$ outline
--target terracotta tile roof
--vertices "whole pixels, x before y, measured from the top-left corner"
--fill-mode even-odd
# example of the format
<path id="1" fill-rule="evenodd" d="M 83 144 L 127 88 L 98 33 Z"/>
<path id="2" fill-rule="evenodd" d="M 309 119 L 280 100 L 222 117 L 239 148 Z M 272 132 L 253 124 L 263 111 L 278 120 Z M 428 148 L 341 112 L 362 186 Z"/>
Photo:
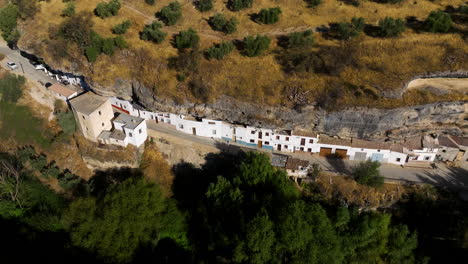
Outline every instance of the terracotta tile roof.
<path id="1" fill-rule="evenodd" d="M 439 136 L 438 139 L 439 145 L 446 147 L 454 148 L 458 148 L 458 145 L 447 136 Z"/>
<path id="2" fill-rule="evenodd" d="M 421 136 L 418 136 L 414 137 L 405 139 L 404 143 L 402 143 L 405 148 L 412 150 L 417 149 L 422 149 L 423 147 L 422 142 L 422 138 Z"/>
<path id="3" fill-rule="evenodd" d="M 310 131 L 296 130 L 295 129 L 292 133 L 292 135 L 297 136 L 309 137 L 313 138 L 317 138 L 317 136 L 318 134 L 314 132 Z"/>
<path id="4" fill-rule="evenodd" d="M 49 87 L 49 91 L 50 90 L 61 95 L 66 97 L 67 98 L 77 92 L 66 87 L 59 83 L 54 83 L 53 85 Z"/>
<path id="5" fill-rule="evenodd" d="M 368 141 L 355 138 L 353 138 L 352 141 L 351 146 L 355 148 L 359 148 L 376 149 L 390 149 L 391 145 L 391 143 L 390 142 L 378 141 Z"/>
<path id="6" fill-rule="evenodd" d="M 330 137 L 322 135 L 321 135 L 318 142 L 320 144 L 340 145 L 343 146 L 351 146 L 351 140 L 347 139 L 343 139 Z"/>
<path id="7" fill-rule="evenodd" d="M 390 150 L 394 152 L 404 153 L 403 146 L 402 144 L 394 143 L 392 143 L 390 147 Z"/>
<path id="8" fill-rule="evenodd" d="M 450 136 L 450 137 L 453 141 L 459 145 L 464 146 L 468 146 L 468 138 L 466 137 Z"/>
<path id="9" fill-rule="evenodd" d="M 294 158 L 289 157 L 286 163 L 286 164 L 285 168 L 291 170 L 297 170 L 300 168 L 298 167 L 305 168 L 309 165 L 309 162 L 307 161 Z"/>

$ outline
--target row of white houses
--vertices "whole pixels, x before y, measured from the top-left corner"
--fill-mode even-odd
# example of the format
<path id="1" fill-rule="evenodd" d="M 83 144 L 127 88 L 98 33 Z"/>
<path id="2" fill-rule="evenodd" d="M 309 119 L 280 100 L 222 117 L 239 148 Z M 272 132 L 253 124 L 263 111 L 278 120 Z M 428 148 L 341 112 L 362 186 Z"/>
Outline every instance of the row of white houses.
<path id="1" fill-rule="evenodd" d="M 303 131 L 277 131 L 273 129 L 238 125 L 228 123 L 221 121 L 205 119 L 197 120 L 187 116 L 160 112 L 149 112 L 124 100 L 112 96 L 110 100 L 113 107 L 130 115 L 153 121 L 170 125 L 179 131 L 197 136 L 220 139 L 250 147 L 286 152 L 318 153 L 321 157 L 334 156 L 354 160 L 372 160 L 399 165 L 417 162 L 431 162 L 435 160 L 439 148 L 431 137 L 414 137 L 398 143 L 394 142 L 379 142 L 356 139 L 340 139 Z"/>

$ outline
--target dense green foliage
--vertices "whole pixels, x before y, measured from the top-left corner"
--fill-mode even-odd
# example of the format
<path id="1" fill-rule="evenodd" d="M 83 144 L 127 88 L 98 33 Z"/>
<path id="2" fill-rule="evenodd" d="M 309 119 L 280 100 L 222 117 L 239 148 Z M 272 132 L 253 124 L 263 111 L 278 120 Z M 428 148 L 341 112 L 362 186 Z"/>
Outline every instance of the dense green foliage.
<path id="1" fill-rule="evenodd" d="M 384 180 L 384 178 L 380 175 L 379 171 L 380 163 L 377 161 L 372 161 L 368 160 L 366 161 L 361 163 L 353 169 L 352 174 L 353 177 L 358 183 L 371 186 L 374 187 L 379 187 L 383 186 Z"/>
<path id="2" fill-rule="evenodd" d="M 174 41 L 174 46 L 178 49 L 180 50 L 185 49 L 194 48 L 198 47 L 199 41 L 200 39 L 197 33 L 194 29 L 190 28 L 189 29 L 185 31 L 181 31 L 178 35 L 175 36 Z"/>
<path id="3" fill-rule="evenodd" d="M 140 34 L 140 38 L 143 40 L 152 41 L 158 44 L 162 42 L 166 38 L 167 34 L 161 30 L 162 26 L 162 24 L 156 21 L 154 21 L 154 22 L 150 24 L 145 26 Z"/>
<path id="4" fill-rule="evenodd" d="M 308 5 L 308 7 L 312 8 L 316 7 L 321 4 L 323 0 L 305 0 L 305 1 Z"/>
<path id="5" fill-rule="evenodd" d="M 431 32 L 436 33 L 445 33 L 449 31 L 452 28 L 453 22 L 450 15 L 448 13 L 438 10 L 440 11 L 432 11 L 426 19 L 425 21 L 426 29 Z"/>
<path id="6" fill-rule="evenodd" d="M 61 15 L 66 17 L 70 17 L 74 15 L 75 13 L 75 6 L 74 2 L 67 2 L 65 8 L 62 10 L 62 14 Z"/>
<path id="7" fill-rule="evenodd" d="M 119 0 L 111 0 L 108 2 L 102 2 L 97 5 L 95 11 L 96 15 L 103 19 L 109 17 L 118 15 L 121 5 Z"/>
<path id="8" fill-rule="evenodd" d="M 157 13 L 157 17 L 164 22 L 166 26 L 171 26 L 176 24 L 178 20 L 182 17 L 182 11 L 180 3 L 176 1 L 169 3 L 167 6 L 163 7 L 159 13 Z"/>
<path id="9" fill-rule="evenodd" d="M 95 32 L 91 30 L 90 37 L 90 41 L 89 45 L 85 48 L 85 53 L 87 57 L 90 62 L 95 62 L 99 54 L 103 53 L 110 56 L 114 54 L 116 49 L 120 49 L 127 48 L 128 46 L 125 40 L 120 36 L 113 38 L 104 38 Z"/>
<path id="10" fill-rule="evenodd" d="M 273 24 L 279 21 L 279 16 L 281 13 L 281 9 L 278 7 L 274 7 L 276 8 L 261 9 L 257 16 L 256 20 L 261 23 L 266 24 Z"/>
<path id="11" fill-rule="evenodd" d="M 1 101 L 7 102 L 16 103 L 23 94 L 23 87 L 26 82 L 26 80 L 23 76 L 19 75 L 11 74 L 7 74 L 7 75 L 0 79 L 0 96 Z"/>
<path id="12" fill-rule="evenodd" d="M 215 59 L 220 60 L 224 58 L 225 56 L 233 51 L 235 47 L 233 43 L 231 42 L 222 42 L 220 43 L 215 45 L 205 50 L 205 54 L 206 58 L 211 59 Z"/>
<path id="13" fill-rule="evenodd" d="M 353 17 L 350 23 L 346 22 L 342 22 L 337 25 L 337 32 L 340 39 L 347 40 L 353 37 L 357 36 L 363 31 L 365 24 L 364 18 L 360 17 L 360 18 Z"/>
<path id="14" fill-rule="evenodd" d="M 112 31 L 114 34 L 118 34 L 120 35 L 125 34 L 130 27 L 131 25 L 131 21 L 129 20 L 127 20 L 123 22 L 114 26 L 112 29 Z"/>
<path id="15" fill-rule="evenodd" d="M 209 23 L 213 30 L 215 30 L 223 32 L 227 34 L 230 34 L 236 32 L 238 23 L 239 23 L 237 19 L 234 17 L 228 20 L 223 14 L 218 13 L 213 16 L 209 18 Z"/>
<path id="16" fill-rule="evenodd" d="M 18 9 L 16 5 L 10 4 L 9 4 L 4 7 L 0 9 L 0 29 L 2 37 L 7 43 L 12 44 L 16 44 L 16 43 L 19 39 L 19 33 L 17 29 L 16 30 L 17 23 L 17 19 L 19 15 Z"/>
<path id="17" fill-rule="evenodd" d="M 210 11 L 213 7 L 213 0 L 200 0 L 196 2 L 196 6 L 199 11 L 203 12 Z"/>
<path id="18" fill-rule="evenodd" d="M 400 18 L 396 19 L 394 19 L 390 17 L 385 17 L 385 18 L 379 21 L 380 35 L 383 37 L 396 37 L 398 36 L 406 30 L 405 26 L 405 22 L 401 19 Z"/>
<path id="19" fill-rule="evenodd" d="M 299 32 L 294 32 L 288 35 L 287 38 L 287 48 L 305 48 L 310 47 L 312 46 L 314 42 L 313 31 L 311 30 L 305 30 L 307 31 Z"/>
<path id="20" fill-rule="evenodd" d="M 254 0 L 229 0 L 228 3 L 228 8 L 232 11 L 240 11 L 240 10 L 252 7 L 253 1 Z"/>
<path id="21" fill-rule="evenodd" d="M 244 48 L 243 52 L 245 56 L 251 57 L 255 57 L 261 55 L 265 51 L 268 49 L 270 42 L 270 38 L 266 36 L 258 35 L 254 37 L 253 36 L 249 36 L 244 39 Z"/>

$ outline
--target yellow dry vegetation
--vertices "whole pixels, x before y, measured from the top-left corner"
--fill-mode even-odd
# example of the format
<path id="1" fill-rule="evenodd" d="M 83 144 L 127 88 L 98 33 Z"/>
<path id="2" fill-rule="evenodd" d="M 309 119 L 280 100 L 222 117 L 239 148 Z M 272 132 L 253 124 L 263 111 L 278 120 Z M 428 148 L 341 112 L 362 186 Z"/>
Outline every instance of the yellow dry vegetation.
<path id="1" fill-rule="evenodd" d="M 356 64 L 346 66 L 338 75 L 328 74 L 285 74 L 275 57 L 281 48 L 277 47 L 275 38 L 288 33 L 349 20 L 353 17 L 363 17 L 368 24 L 377 25 L 378 21 L 386 16 L 405 19 L 412 16 L 421 21 L 432 11 L 451 5 L 458 8 L 466 0 L 405 1 L 399 4 L 381 4 L 371 1 L 361 1 L 359 8 L 337 0 L 327 0 L 315 9 L 308 8 L 304 0 L 255 0 L 252 8 L 232 13 L 226 6 L 227 1 L 215 1 L 213 10 L 202 13 L 195 8 L 192 1 L 181 1 L 183 17 L 176 25 L 162 28 L 169 35 L 162 44 L 139 40 L 139 33 L 145 25 L 155 20 L 155 13 L 172 0 L 160 0 L 153 6 L 148 5 L 142 0 L 124 0 L 118 16 L 103 19 L 93 16 L 94 30 L 104 37 L 114 36 L 110 30 L 113 26 L 128 19 L 133 23 L 124 37 L 132 48 L 116 52 L 112 57 L 101 54 L 96 63 L 90 64 L 76 47 L 68 51 L 72 59 L 58 61 L 51 58 L 47 51 L 51 30 L 65 20 L 60 14 L 65 5 L 61 0 L 40 1 L 41 10 L 34 20 L 26 22 L 24 26 L 26 32 L 20 41 L 21 46 L 30 48 L 56 66 L 82 73 L 92 79 L 94 85 L 104 87 L 119 87 L 118 82 L 125 80 L 137 80 L 156 91 L 157 96 L 182 101 L 186 99 L 195 100 L 187 83 L 179 83 L 176 79 L 176 71 L 168 67 L 167 62 L 169 58 L 177 55 L 177 51 L 171 44 L 173 35 L 190 27 L 196 29 L 201 38 L 200 51 L 224 40 L 241 40 L 248 35 L 263 34 L 270 36 L 272 40 L 269 51 L 260 57 L 250 58 L 243 56 L 236 50 L 222 61 L 201 59 L 198 72 L 189 78 L 199 79 L 210 88 L 210 97 L 215 98 L 221 95 L 227 95 L 245 101 L 271 105 L 286 105 L 291 104 L 284 92 L 285 86 L 296 85 L 306 91 L 309 101 L 313 101 L 327 90 L 330 83 L 337 82 L 366 87 L 378 95 L 400 89 L 415 76 L 421 73 L 468 69 L 468 49 L 467 40 L 457 33 L 443 34 L 417 33 L 409 29 L 400 37 L 393 39 L 383 39 L 362 35 L 358 40 L 352 56 Z M 402 100 L 379 98 L 365 96 L 357 97 L 344 90 L 345 96 L 338 101 L 341 106 L 367 104 L 383 107 L 389 107 L 424 102 L 418 94 L 410 93 L 404 95 Z M 227 35 L 212 30 L 207 21 L 214 13 L 222 13 L 228 17 L 236 17 L 240 22 L 237 33 Z M 250 15 L 264 8 L 280 6 L 282 11 L 279 23 L 271 25 L 261 25 L 251 20 Z M 320 52 L 322 47 L 338 47 L 344 43 L 315 34 L 316 42 L 314 52 Z M 76 12 L 92 12 L 100 0 L 76 0 Z M 438 100 L 458 100 L 467 98 L 459 94 L 451 94 L 440 98 L 428 95 L 422 98 Z M 456 60 L 447 61 L 448 56 Z"/>
<path id="2" fill-rule="evenodd" d="M 154 143 L 148 142 L 145 147 L 145 150 L 142 157 L 142 161 L 140 167 L 143 171 L 144 177 L 151 181 L 156 183 L 161 186 L 162 193 L 169 197 L 172 193 L 172 189 L 171 189 L 174 178 L 171 168 L 158 149 Z"/>

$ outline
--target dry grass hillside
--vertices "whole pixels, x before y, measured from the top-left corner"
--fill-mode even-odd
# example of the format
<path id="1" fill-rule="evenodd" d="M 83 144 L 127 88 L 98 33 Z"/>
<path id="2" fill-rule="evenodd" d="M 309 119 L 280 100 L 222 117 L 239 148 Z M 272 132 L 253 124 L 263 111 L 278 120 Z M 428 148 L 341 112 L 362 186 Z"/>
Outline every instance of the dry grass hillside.
<path id="1" fill-rule="evenodd" d="M 193 83 L 202 84 L 210 99 L 226 94 L 242 100 L 271 105 L 295 105 L 291 92 L 305 97 L 300 102 L 307 103 L 320 100 L 328 102 L 324 97 L 336 97 L 332 103 L 342 105 L 365 105 L 388 107 L 444 100 L 468 99 L 465 95 L 456 92 L 440 96 L 431 95 L 426 92 L 414 91 L 404 94 L 403 99 L 389 99 L 384 96 L 398 94 L 405 83 L 418 74 L 468 69 L 467 23 L 457 23 L 451 33 L 443 34 L 428 33 L 409 28 L 398 38 L 381 38 L 362 33 L 360 37 L 349 41 L 342 41 L 314 31 L 315 45 L 305 52 L 321 57 L 327 67 L 326 71 L 287 73 L 279 62 L 284 49 L 278 46 L 276 38 L 291 32 L 311 29 L 349 20 L 353 17 L 363 17 L 370 28 L 377 25 L 378 21 L 386 16 L 405 19 L 413 16 L 418 21 L 423 21 L 431 11 L 463 5 L 466 0 L 424 0 L 412 1 L 406 0 L 399 4 L 383 4 L 362 0 L 359 8 L 337 0 L 327 0 L 315 9 L 307 8 L 306 2 L 299 0 L 254 0 L 253 7 L 232 13 L 226 6 L 227 1 L 215 0 L 212 11 L 202 13 L 196 9 L 191 1 L 179 1 L 182 5 L 182 18 L 176 25 L 162 28 L 168 35 L 161 45 L 139 39 L 139 33 L 145 25 L 156 19 L 154 14 L 171 1 L 167 0 L 156 1 L 154 6 L 147 5 L 143 0 L 127 0 L 123 2 L 118 16 L 102 19 L 93 15 L 93 30 L 105 37 L 116 36 L 111 33 L 111 27 L 129 18 L 133 24 L 124 36 L 130 47 L 111 56 L 101 54 L 95 63 L 89 64 L 77 46 L 50 37 L 65 19 L 60 14 L 65 5 L 61 0 L 40 1 L 41 10 L 34 19 L 23 23 L 24 34 L 20 42 L 20 46 L 30 49 L 55 65 L 63 68 L 81 72 L 92 78 L 93 82 L 105 87 L 118 86 L 122 80 L 137 80 L 149 87 L 153 87 L 157 96 L 178 100 L 198 100 L 193 94 Z M 237 49 L 222 60 L 208 60 L 200 56 L 197 68 L 183 81 L 177 81 L 177 71 L 168 66 L 168 59 L 177 55 L 177 50 L 171 45 L 172 35 L 191 27 L 196 29 L 200 36 L 200 51 L 224 40 L 241 40 L 248 35 L 263 34 L 270 36 L 272 41 L 267 52 L 258 57 L 251 58 L 243 56 Z M 236 33 L 228 35 L 212 30 L 207 21 L 214 13 L 222 13 L 228 17 L 236 17 L 240 22 Z M 272 25 L 262 25 L 251 20 L 250 15 L 264 8 L 277 6 L 282 9 L 279 22 Z M 76 0 L 76 12 L 91 12 L 101 0 Z M 63 56 L 57 56 L 57 50 L 62 51 Z"/>

